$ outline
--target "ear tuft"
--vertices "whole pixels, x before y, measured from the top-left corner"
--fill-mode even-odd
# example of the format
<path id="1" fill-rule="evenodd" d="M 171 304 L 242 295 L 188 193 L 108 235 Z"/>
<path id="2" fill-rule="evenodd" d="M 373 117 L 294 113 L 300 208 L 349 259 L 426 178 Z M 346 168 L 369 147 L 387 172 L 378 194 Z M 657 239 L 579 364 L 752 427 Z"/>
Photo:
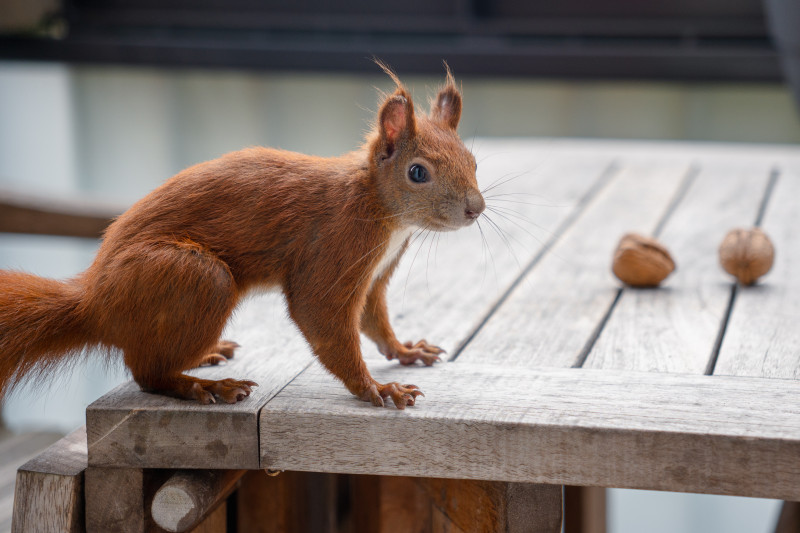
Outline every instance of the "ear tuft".
<path id="1" fill-rule="evenodd" d="M 462 108 L 462 96 L 456 85 L 455 80 L 449 67 L 444 61 L 446 72 L 446 81 L 445 85 L 438 93 L 431 103 L 431 110 L 430 115 L 432 120 L 441 124 L 453 130 L 456 130 L 460 119 Z"/>
<path id="2" fill-rule="evenodd" d="M 413 103 L 409 92 L 389 66 L 377 58 L 373 58 L 374 62 L 393 80 L 396 86 L 395 90 L 391 95 L 387 96 L 381 106 L 378 116 L 378 128 L 382 146 L 383 157 L 390 157 L 396 150 L 399 143 L 416 135 L 416 126 Z"/>

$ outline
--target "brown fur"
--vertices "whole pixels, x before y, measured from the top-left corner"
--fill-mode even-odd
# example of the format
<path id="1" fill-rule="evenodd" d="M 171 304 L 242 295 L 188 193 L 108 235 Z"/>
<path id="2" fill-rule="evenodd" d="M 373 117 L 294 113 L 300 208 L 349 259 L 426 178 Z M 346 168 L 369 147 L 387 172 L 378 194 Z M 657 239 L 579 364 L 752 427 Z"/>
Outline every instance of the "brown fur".
<path id="1" fill-rule="evenodd" d="M 461 96 L 448 69 L 447 83 L 434 100 L 430 116 L 415 115 L 411 95 L 388 68 L 398 87 L 382 103 L 376 127 L 360 150 L 335 158 L 322 158 L 266 148 L 249 148 L 185 169 L 130 208 L 109 227 L 95 261 L 81 276 L 63 283 L 21 273 L 0 271 L 0 395 L 30 372 L 48 370 L 65 356 L 92 345 L 120 349 L 135 380 L 143 389 L 211 403 L 217 397 L 232 403 L 247 396 L 254 382 L 226 380 L 217 382 L 186 376 L 182 371 L 231 353 L 231 344 L 219 345 L 222 328 L 244 294 L 257 287 L 280 287 L 285 294 L 290 314 L 322 363 L 356 396 L 379 405 L 389 396 L 400 409 L 413 404 L 420 391 L 414 385 L 380 384 L 372 379 L 360 355 L 359 329 L 376 342 L 381 352 L 404 363 L 433 363 L 441 350 L 425 342 L 400 344 L 387 319 L 385 289 L 400 253 L 383 272 L 376 273 L 393 233 L 410 226 L 446 231 L 467 225 L 485 208 L 475 180 L 475 160 L 455 132 L 461 112 Z M 415 162 L 429 169 L 430 182 L 412 183 L 407 170 Z"/>

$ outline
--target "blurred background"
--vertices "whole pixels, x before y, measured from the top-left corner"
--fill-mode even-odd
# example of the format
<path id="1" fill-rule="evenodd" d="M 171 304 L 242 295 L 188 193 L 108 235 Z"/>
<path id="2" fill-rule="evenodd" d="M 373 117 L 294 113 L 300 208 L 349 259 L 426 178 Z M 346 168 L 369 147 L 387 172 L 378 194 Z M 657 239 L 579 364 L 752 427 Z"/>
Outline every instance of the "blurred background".
<path id="1" fill-rule="evenodd" d="M 342 3 L 314 0 L 291 3 L 264 1 L 0 0 L 0 189 L 10 196 L 44 197 L 113 212 L 128 205 L 184 167 L 249 145 L 266 145 L 325 156 L 353 150 L 372 124 L 378 90 L 392 87 L 369 58 L 376 55 L 392 65 L 414 93 L 417 102 L 423 103 L 443 78 L 442 60 L 447 60 L 463 87 L 465 106 L 460 131 L 463 137 L 587 137 L 776 143 L 800 143 L 800 126 L 793 96 L 800 94 L 800 47 L 794 34 L 800 11 L 791 1 L 713 0 L 649 3 L 620 0 L 544 2 L 473 0 L 410 0 L 396 5 L 358 0 Z M 611 490 L 608 499 L 609 532 L 754 532 L 771 530 L 779 502 L 752 499 Z M 9 432 L 68 431 L 83 424 L 86 405 L 128 377 L 122 368 L 90 358 L 46 385 L 21 387 L 4 402 L 2 419 Z M 55 278 L 71 277 L 87 267 L 99 245 L 96 239 L 0 233 L 0 268 L 16 268 Z"/>

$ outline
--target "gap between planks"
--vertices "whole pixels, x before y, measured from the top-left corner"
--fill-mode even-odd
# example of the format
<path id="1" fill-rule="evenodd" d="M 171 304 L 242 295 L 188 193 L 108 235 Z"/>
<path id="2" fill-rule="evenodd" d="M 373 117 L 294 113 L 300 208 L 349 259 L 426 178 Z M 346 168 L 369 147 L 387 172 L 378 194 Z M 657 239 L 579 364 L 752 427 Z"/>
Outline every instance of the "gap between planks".
<path id="1" fill-rule="evenodd" d="M 705 375 L 713 375 L 718 361 L 720 352 L 735 304 L 738 290 L 738 284 L 732 281 L 731 285 L 729 301 L 723 318 L 720 327 L 719 334 L 716 340 L 707 366 L 705 371 Z M 770 171 L 770 175 L 754 222 L 754 227 L 760 227 L 761 225 L 774 189 L 780 176 L 780 169 L 774 168 Z"/>

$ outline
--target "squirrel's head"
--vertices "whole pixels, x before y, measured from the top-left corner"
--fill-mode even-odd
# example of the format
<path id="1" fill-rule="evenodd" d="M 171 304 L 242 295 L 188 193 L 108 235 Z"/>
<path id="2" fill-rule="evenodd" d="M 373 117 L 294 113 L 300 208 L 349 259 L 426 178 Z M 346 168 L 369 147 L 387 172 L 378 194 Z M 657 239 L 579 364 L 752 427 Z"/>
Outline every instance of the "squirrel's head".
<path id="1" fill-rule="evenodd" d="M 462 108 L 462 96 L 448 67 L 446 83 L 432 100 L 429 115 L 416 115 L 411 95 L 392 71 L 379 63 L 396 83 L 396 90 L 384 99 L 378 113 L 376 130 L 369 144 L 371 163 L 377 187 L 382 199 L 396 221 L 406 226 L 412 225 L 439 231 L 450 231 L 469 225 L 475 221 L 486 207 L 476 181 L 476 160 L 458 136 L 457 130 Z"/>

